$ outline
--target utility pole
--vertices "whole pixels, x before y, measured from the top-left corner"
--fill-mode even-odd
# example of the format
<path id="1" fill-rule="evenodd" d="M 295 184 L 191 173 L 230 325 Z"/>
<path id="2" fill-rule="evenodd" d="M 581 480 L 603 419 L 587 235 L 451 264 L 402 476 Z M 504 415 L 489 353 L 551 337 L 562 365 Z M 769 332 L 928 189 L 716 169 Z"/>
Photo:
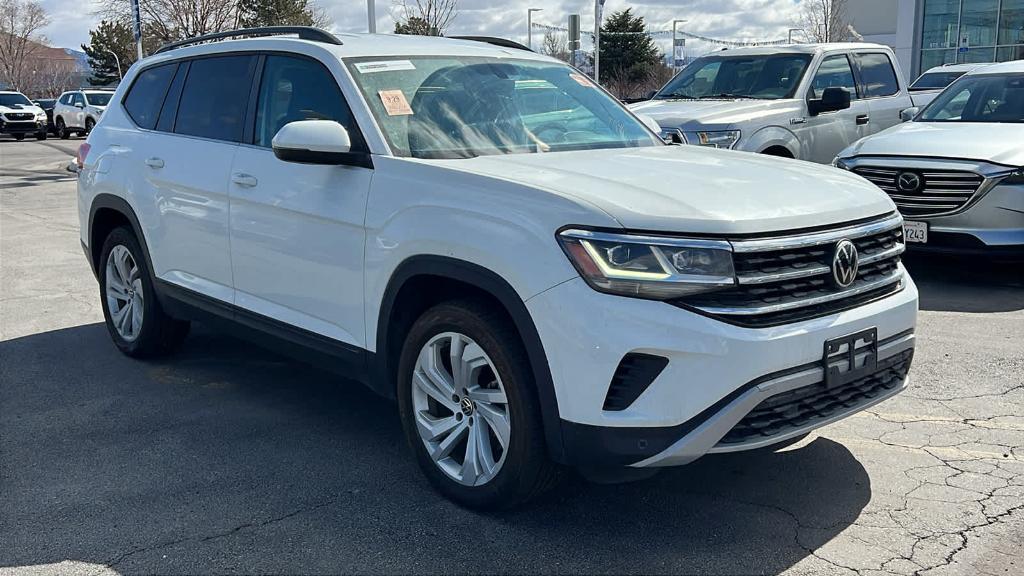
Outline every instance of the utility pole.
<path id="1" fill-rule="evenodd" d="M 141 31 L 141 20 L 139 0 L 131 0 L 131 6 L 133 21 L 133 33 L 137 49 L 137 60 L 142 60 L 144 56 L 143 49 Z"/>
<path id="2" fill-rule="evenodd" d="M 672 65 L 673 71 L 677 71 L 678 67 L 677 62 L 681 59 L 677 57 L 677 48 L 680 44 L 677 38 L 677 24 L 689 22 L 685 19 L 674 19 L 672 22 L 672 53 L 673 61 Z"/>
<path id="3" fill-rule="evenodd" d="M 544 10 L 540 8 L 528 8 L 528 41 L 527 45 L 531 50 L 533 49 L 532 38 L 532 13 L 542 11 Z"/>
<path id="4" fill-rule="evenodd" d="M 369 34 L 375 34 L 376 32 L 375 0 L 367 0 L 368 29 Z"/>
<path id="5" fill-rule="evenodd" d="M 600 34 L 602 19 L 602 11 L 605 0 L 595 0 L 595 13 L 594 36 L 594 78 L 595 83 L 600 84 L 599 76 L 600 46 Z"/>

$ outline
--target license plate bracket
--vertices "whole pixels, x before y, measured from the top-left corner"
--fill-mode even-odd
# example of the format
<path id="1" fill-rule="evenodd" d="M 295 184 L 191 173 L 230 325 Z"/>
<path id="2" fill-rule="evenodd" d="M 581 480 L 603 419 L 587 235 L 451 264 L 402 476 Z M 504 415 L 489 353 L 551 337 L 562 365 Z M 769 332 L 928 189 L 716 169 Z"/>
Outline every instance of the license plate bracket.
<path id="1" fill-rule="evenodd" d="M 824 382 L 827 389 L 841 386 L 875 372 L 877 367 L 878 340 L 876 326 L 852 334 L 824 341 L 822 362 L 824 373 Z M 843 371 L 843 363 L 847 367 Z"/>

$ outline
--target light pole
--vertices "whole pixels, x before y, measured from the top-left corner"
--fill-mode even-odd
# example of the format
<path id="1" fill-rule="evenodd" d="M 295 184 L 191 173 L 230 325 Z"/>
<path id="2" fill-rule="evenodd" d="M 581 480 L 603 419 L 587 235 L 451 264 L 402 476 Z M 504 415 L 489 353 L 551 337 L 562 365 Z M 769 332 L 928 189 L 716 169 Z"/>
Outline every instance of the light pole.
<path id="1" fill-rule="evenodd" d="M 109 49 L 105 50 L 112 55 L 115 59 L 119 75 L 119 79 L 123 81 L 122 69 L 120 63 L 119 58 L 116 53 Z"/>
<path id="2" fill-rule="evenodd" d="M 540 8 L 528 8 L 528 14 L 527 21 L 528 27 L 528 48 L 533 49 L 532 38 L 532 13 L 537 12 L 544 11 Z"/>
<path id="3" fill-rule="evenodd" d="M 376 32 L 375 0 L 367 0 L 368 29 L 368 33 L 375 34 Z"/>
<path id="4" fill-rule="evenodd" d="M 600 45 L 600 34 L 602 18 L 602 10 L 605 0 L 595 0 L 594 45 L 594 82 L 599 85 L 600 83 L 599 77 Z"/>
<path id="5" fill-rule="evenodd" d="M 792 45 L 793 39 L 792 40 L 793 32 L 797 32 L 802 30 L 803 29 L 795 28 L 790 28 L 788 31 L 788 43 Z"/>
<path id="6" fill-rule="evenodd" d="M 674 19 L 672 22 L 672 56 L 673 60 L 672 65 L 673 71 L 677 71 L 676 45 L 677 47 L 677 24 L 689 22 L 685 19 Z"/>

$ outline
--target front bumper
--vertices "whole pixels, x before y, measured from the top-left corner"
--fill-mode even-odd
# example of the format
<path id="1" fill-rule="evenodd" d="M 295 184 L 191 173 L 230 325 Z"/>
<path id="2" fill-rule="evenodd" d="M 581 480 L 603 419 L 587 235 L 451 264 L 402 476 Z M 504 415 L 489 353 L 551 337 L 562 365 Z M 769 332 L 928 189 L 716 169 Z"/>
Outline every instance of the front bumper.
<path id="1" fill-rule="evenodd" d="M 29 134 L 42 132 L 46 131 L 46 121 L 6 121 L 0 120 L 0 133 L 9 134 Z"/>
<path id="2" fill-rule="evenodd" d="M 822 358 L 824 342 L 876 327 L 879 367 L 887 359 L 913 348 L 917 306 L 917 288 L 907 275 L 902 291 L 851 310 L 787 325 L 756 329 L 739 327 L 663 303 L 601 294 L 591 289 L 582 279 L 571 280 L 530 299 L 527 304 L 541 337 L 550 367 L 560 416 L 565 463 L 582 466 L 660 466 L 684 464 L 706 453 L 750 449 L 778 442 L 833 421 L 895 394 L 907 384 L 904 377 L 893 389 L 852 404 L 850 409 L 832 411 L 827 418 L 813 418 L 804 423 L 763 437 L 726 446 L 718 443 L 764 399 L 811 383 L 823 373 Z M 605 399 L 619 362 L 630 352 L 666 357 L 669 364 L 625 410 L 604 410 Z"/>
<path id="3" fill-rule="evenodd" d="M 952 215 L 923 218 L 906 218 L 912 220 L 929 222 L 929 242 L 925 244 L 907 244 L 909 250 L 972 255 L 1024 257 L 1024 185 L 1012 185 L 1000 184 L 990 189 L 963 211 Z"/>

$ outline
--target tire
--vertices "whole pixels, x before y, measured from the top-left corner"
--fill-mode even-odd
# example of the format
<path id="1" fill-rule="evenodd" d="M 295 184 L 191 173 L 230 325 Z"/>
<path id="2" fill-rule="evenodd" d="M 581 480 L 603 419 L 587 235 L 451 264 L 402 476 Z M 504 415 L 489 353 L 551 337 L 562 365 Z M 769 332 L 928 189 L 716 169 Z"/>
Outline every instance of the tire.
<path id="1" fill-rule="evenodd" d="M 23 141 L 25 138 L 25 134 L 15 134 L 13 136 L 16 141 Z"/>
<path id="2" fill-rule="evenodd" d="M 548 459 L 538 399 L 533 385 L 530 364 L 517 331 L 506 316 L 482 303 L 470 300 L 453 300 L 428 309 L 412 326 L 404 344 L 399 361 L 397 394 L 401 419 L 407 439 L 421 469 L 434 488 L 458 504 L 474 509 L 502 509 L 517 506 L 535 497 L 555 484 L 562 470 Z M 468 392 L 452 389 L 451 348 L 464 345 L 460 358 L 469 358 L 472 367 L 463 383 Z M 435 431 L 447 428 L 451 432 L 438 434 L 432 442 L 417 424 L 417 420 L 434 425 Z M 424 376 L 432 367 L 443 372 L 444 385 L 434 385 Z M 473 453 L 478 466 L 467 465 L 471 440 L 480 440 Z M 498 429 L 504 429 L 505 445 L 500 441 Z M 441 359 L 432 363 L 423 359 L 431 357 Z M 437 463 L 430 453 L 440 456 Z"/>
<path id="3" fill-rule="evenodd" d="M 46 140 L 48 136 L 46 132 L 39 132 L 41 133 L 36 133 L 35 138 L 40 141 L 45 140 Z"/>
<path id="4" fill-rule="evenodd" d="M 84 132 L 80 132 L 80 135 L 87 136 L 91 132 L 95 125 L 95 121 L 91 118 L 87 118 L 85 122 L 85 128 Z"/>
<path id="5" fill-rule="evenodd" d="M 61 118 L 57 118 L 55 126 L 56 133 L 59 138 L 65 140 L 69 138 L 70 134 L 63 119 Z"/>
<path id="6" fill-rule="evenodd" d="M 113 230 L 104 241 L 98 266 L 101 302 L 106 325 L 113 341 L 120 351 L 129 356 L 138 358 L 159 356 L 173 351 L 182 343 L 190 328 L 189 322 L 176 320 L 165 314 L 156 296 L 153 283 L 141 246 L 131 229 L 127 227 L 118 227 Z M 118 324 L 115 319 L 125 318 L 125 322 Z M 143 310 L 141 316 L 136 315 L 139 309 Z M 118 289 L 114 282 L 118 282 L 122 288 Z"/>

